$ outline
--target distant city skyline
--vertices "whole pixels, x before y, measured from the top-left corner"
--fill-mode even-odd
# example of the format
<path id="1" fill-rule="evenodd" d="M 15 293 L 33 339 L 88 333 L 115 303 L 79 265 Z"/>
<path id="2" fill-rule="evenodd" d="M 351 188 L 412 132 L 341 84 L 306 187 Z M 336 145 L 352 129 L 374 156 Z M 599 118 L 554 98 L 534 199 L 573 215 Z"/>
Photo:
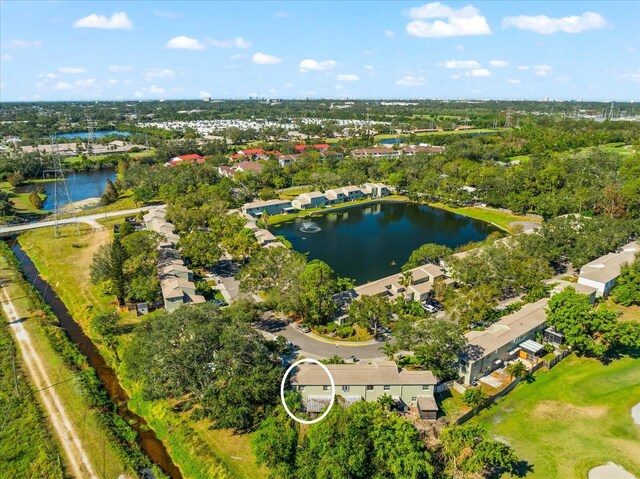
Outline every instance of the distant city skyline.
<path id="1" fill-rule="evenodd" d="M 0 101 L 139 100 L 208 98 L 286 98 L 414 99 L 418 98 L 532 100 L 640 101 L 640 2 L 219 2 L 37 2 L 4 0 L 0 4 Z"/>

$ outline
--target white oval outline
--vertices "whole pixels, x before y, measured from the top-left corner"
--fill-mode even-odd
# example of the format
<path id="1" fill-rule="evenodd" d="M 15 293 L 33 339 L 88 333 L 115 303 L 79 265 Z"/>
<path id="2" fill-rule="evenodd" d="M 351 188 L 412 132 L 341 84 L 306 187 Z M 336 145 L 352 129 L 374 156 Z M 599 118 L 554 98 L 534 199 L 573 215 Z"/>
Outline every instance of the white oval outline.
<path id="1" fill-rule="evenodd" d="M 281 401 L 287 414 L 294 420 L 299 423 L 307 425 L 317 423 L 326 417 L 334 404 L 335 398 L 335 385 L 333 377 L 327 367 L 319 361 L 311 358 L 304 358 L 295 362 L 288 368 L 283 377 L 281 384 L 280 391 Z M 302 363 L 313 363 L 319 365 L 326 373 L 330 379 L 331 387 L 331 399 L 328 407 L 321 416 L 313 420 L 306 420 L 300 419 L 291 413 L 286 403 L 284 395 L 284 388 L 286 380 L 292 369 Z"/>

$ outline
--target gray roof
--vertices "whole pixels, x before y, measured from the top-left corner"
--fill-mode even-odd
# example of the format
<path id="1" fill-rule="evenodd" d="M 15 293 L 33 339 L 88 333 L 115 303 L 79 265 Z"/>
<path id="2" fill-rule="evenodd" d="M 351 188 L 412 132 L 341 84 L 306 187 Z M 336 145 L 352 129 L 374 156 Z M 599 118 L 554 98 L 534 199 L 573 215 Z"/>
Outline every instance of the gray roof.
<path id="1" fill-rule="evenodd" d="M 640 244 L 636 242 L 632 242 L 622 247 L 622 252 L 616 253 L 610 253 L 595 260 L 583 266 L 580 270 L 580 277 L 601 283 L 605 283 L 617 278 L 620 274 L 622 266 L 626 263 L 631 263 L 636 259 L 636 254 L 640 252 Z"/>
<path id="2" fill-rule="evenodd" d="M 546 322 L 547 315 L 545 309 L 548 302 L 548 298 L 544 298 L 536 302 L 524 305 L 520 310 L 504 317 L 483 331 L 471 331 L 465 334 L 469 347 L 482 352 L 478 357 L 483 357 L 497 350 L 501 347 L 530 332 L 534 329 Z"/>
<path id="3" fill-rule="evenodd" d="M 379 361 L 375 362 L 362 362 L 350 364 L 326 365 L 334 380 L 336 386 L 349 385 L 419 385 L 436 384 L 438 379 L 429 371 L 415 371 L 403 370 L 399 371 L 397 365 L 392 361 Z M 330 385 L 330 381 L 326 373 L 320 366 L 313 364 L 301 364 L 291 382 L 295 385 Z"/>
<path id="4" fill-rule="evenodd" d="M 417 396 L 417 405 L 419 410 L 424 411 L 438 411 L 439 409 L 438 405 L 433 396 Z"/>

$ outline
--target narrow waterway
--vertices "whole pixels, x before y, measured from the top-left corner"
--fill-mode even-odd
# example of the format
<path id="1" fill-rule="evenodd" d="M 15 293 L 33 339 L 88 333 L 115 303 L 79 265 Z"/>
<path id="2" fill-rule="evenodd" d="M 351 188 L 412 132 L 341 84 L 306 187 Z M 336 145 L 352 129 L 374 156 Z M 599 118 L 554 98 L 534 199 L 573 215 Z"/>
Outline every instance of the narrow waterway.
<path id="1" fill-rule="evenodd" d="M 129 410 L 127 403 L 129 398 L 125 390 L 121 387 L 115 372 L 105 361 L 91 340 L 85 334 L 82 329 L 72 318 L 63 302 L 40 276 L 36 267 L 29 257 L 22 249 L 17 241 L 10 241 L 9 243 L 13 252 L 21 263 L 25 275 L 43 297 L 67 333 L 72 342 L 76 345 L 82 354 L 87 357 L 89 364 L 93 367 L 108 393 L 111 400 L 117 407 L 118 414 L 130 424 L 137 431 L 141 446 L 155 464 L 173 479 L 182 479 L 182 474 L 178 468 L 173 462 L 162 442 L 158 439 L 154 431 L 148 427 L 146 421 L 141 417 Z"/>

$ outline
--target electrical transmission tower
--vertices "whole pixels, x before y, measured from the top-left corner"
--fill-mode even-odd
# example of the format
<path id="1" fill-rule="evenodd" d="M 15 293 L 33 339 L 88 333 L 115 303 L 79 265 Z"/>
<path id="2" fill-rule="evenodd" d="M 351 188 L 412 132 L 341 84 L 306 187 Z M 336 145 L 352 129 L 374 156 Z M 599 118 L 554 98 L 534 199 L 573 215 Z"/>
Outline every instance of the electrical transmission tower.
<path id="1" fill-rule="evenodd" d="M 504 128 L 510 128 L 512 125 L 512 109 L 509 107 L 506 112 L 506 116 L 505 121 Z"/>
<path id="2" fill-rule="evenodd" d="M 59 221 L 63 206 L 71 203 L 71 197 L 68 188 L 57 143 L 51 135 L 50 140 L 53 162 L 53 170 L 46 171 L 43 173 L 52 173 L 54 176 L 54 192 L 53 196 L 54 206 L 54 237 L 58 238 L 60 235 L 60 229 L 61 225 Z M 75 212 L 72 212 L 72 222 L 75 226 L 76 232 L 79 236 L 79 224 Z"/>
<path id="3" fill-rule="evenodd" d="M 93 152 L 94 134 L 94 126 L 92 120 L 90 116 L 87 116 L 87 135 L 86 148 L 87 156 L 92 156 Z"/>

